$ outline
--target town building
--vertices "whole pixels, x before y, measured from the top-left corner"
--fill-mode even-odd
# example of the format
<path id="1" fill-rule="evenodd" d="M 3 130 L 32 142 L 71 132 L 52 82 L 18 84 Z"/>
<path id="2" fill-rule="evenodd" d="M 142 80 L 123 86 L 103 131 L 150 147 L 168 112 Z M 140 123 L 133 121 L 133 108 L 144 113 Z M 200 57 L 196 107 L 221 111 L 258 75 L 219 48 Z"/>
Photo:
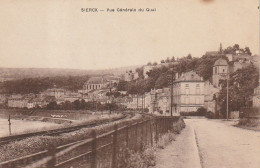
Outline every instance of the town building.
<path id="1" fill-rule="evenodd" d="M 199 107 L 204 107 L 204 82 L 202 77 L 201 77 L 193 71 L 192 71 L 181 74 L 180 77 L 177 73 L 176 78 L 176 79 L 173 83 L 173 109 L 174 113 L 178 113 L 178 114 L 186 112 L 196 112 Z"/>
<path id="2" fill-rule="evenodd" d="M 19 98 L 9 98 L 8 101 L 8 107 L 17 108 L 26 108 L 29 101 L 29 99 Z"/>
<path id="3" fill-rule="evenodd" d="M 170 88 L 165 88 L 161 89 L 155 89 L 151 90 L 149 100 L 147 101 L 151 102 L 147 104 L 149 104 L 149 112 L 152 113 L 158 112 L 159 113 L 165 115 L 169 115 L 170 113 Z"/>
<path id="4" fill-rule="evenodd" d="M 214 64 L 213 69 L 213 78 L 212 76 L 213 84 L 214 86 L 219 88 L 221 87 L 220 84 L 220 80 L 226 80 L 229 76 L 229 66 L 227 60 L 226 60 L 222 58 L 218 59 Z"/>
<path id="5" fill-rule="evenodd" d="M 53 96 L 56 98 L 60 98 L 64 97 L 66 90 L 65 89 L 55 88 L 51 88 L 53 89 L 48 89 L 43 92 L 40 93 L 40 97 Z"/>
<path id="6" fill-rule="evenodd" d="M 215 114 L 216 114 L 217 108 L 217 102 L 216 98 L 220 90 L 219 88 L 213 86 L 213 84 L 209 81 L 205 81 L 204 86 L 204 94 L 205 92 L 204 101 L 204 107 L 208 110 L 206 111 L 211 112 Z"/>
<path id="7" fill-rule="evenodd" d="M 0 94 L 0 104 L 1 104 L 5 103 L 7 99 L 6 95 L 2 94 Z"/>
<path id="8" fill-rule="evenodd" d="M 103 89 L 108 87 L 110 83 L 110 82 L 105 79 L 102 77 L 94 77 L 90 78 L 85 84 L 84 83 L 83 90 L 84 95 L 85 93 L 89 93 L 90 91 Z"/>
<path id="9" fill-rule="evenodd" d="M 258 108 L 260 111 L 260 85 L 254 89 L 253 100 L 253 106 L 254 108 Z M 260 81 L 259 82 L 260 84 Z"/>

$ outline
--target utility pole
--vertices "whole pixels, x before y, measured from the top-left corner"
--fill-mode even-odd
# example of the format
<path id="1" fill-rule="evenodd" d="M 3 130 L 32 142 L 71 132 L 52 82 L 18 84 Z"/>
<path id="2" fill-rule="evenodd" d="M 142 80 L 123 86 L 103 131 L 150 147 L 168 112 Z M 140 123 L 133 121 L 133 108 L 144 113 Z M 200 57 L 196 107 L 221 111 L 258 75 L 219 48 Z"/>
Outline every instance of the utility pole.
<path id="1" fill-rule="evenodd" d="M 171 88 L 170 93 L 171 91 L 170 95 L 171 93 L 170 98 L 171 96 L 171 100 L 170 111 L 172 117 L 173 115 L 173 110 L 172 112 L 173 102 L 173 68 L 169 69 L 171 70 L 171 81 L 170 82 Z"/>
<path id="2" fill-rule="evenodd" d="M 143 97 L 144 97 L 142 93 L 142 113 L 144 112 L 143 108 L 144 110 L 143 103 Z"/>
<path id="3" fill-rule="evenodd" d="M 227 121 L 229 117 L 228 116 L 229 112 L 228 103 L 229 99 L 228 98 L 229 95 L 228 90 L 229 84 L 228 79 L 229 77 L 227 75 Z"/>
<path id="4" fill-rule="evenodd" d="M 145 92 L 144 94 L 144 110 L 145 108 Z"/>
<path id="5" fill-rule="evenodd" d="M 137 95 L 137 112 L 138 110 L 138 93 Z"/>

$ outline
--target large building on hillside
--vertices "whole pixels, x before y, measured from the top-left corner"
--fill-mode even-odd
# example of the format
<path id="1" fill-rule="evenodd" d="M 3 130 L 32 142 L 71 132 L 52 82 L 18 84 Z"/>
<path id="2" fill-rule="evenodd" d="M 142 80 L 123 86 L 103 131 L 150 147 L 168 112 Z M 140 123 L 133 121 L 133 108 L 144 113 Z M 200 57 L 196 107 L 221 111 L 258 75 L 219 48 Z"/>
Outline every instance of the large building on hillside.
<path id="1" fill-rule="evenodd" d="M 176 78 L 176 79 L 173 83 L 173 112 L 177 113 L 186 112 L 196 112 L 199 107 L 204 107 L 204 82 L 202 77 L 201 77 L 193 71 L 189 71 L 191 72 L 184 73 L 181 75 L 179 77 L 177 73 Z"/>
<path id="2" fill-rule="evenodd" d="M 83 89 L 83 93 L 87 93 L 94 90 L 98 90 L 103 89 L 107 87 L 108 87 L 108 86 L 110 82 L 106 80 L 102 77 L 93 77 L 91 78 L 84 84 Z"/>
<path id="3" fill-rule="evenodd" d="M 220 86 L 221 88 L 220 84 L 220 80 L 224 80 L 228 78 L 229 74 L 229 66 L 227 60 L 226 60 L 222 58 L 218 59 L 214 64 L 213 69 L 213 75 L 212 79 L 213 83 L 214 86 L 219 88 Z"/>

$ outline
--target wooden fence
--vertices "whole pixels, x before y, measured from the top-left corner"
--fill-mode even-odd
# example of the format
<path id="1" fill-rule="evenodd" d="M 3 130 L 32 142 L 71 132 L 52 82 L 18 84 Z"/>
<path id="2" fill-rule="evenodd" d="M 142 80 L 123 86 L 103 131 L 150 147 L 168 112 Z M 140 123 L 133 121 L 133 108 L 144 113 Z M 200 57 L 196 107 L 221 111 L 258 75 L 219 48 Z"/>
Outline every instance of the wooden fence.
<path id="1" fill-rule="evenodd" d="M 47 150 L 30 155 L 20 158 L 0 163 L 0 167 L 11 168 L 19 167 L 36 168 L 42 167 L 49 168 L 54 168 L 60 167 L 64 168 L 74 166 L 72 167 L 109 168 L 117 168 L 121 149 L 126 148 L 132 150 L 136 152 L 141 151 L 147 146 L 152 146 L 158 143 L 160 137 L 164 134 L 178 126 L 178 124 L 182 119 L 179 117 L 165 117 L 159 116 L 161 117 L 153 117 L 153 118 L 130 121 L 123 125 L 114 124 L 113 130 L 99 135 L 98 136 L 96 130 L 92 130 L 91 135 L 92 137 L 87 139 L 56 147 L 55 146 L 51 147 Z"/>

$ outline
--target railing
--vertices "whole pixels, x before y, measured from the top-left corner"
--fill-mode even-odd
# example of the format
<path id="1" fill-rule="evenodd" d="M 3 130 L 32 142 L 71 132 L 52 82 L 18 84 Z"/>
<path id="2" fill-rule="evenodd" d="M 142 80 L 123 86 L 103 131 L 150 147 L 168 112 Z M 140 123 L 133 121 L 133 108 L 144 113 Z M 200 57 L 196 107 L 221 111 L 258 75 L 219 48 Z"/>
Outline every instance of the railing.
<path id="1" fill-rule="evenodd" d="M 96 130 L 92 130 L 91 134 L 91 138 L 75 142 L 61 146 L 57 147 L 50 147 L 50 149 L 20 158 L 0 163 L 0 167 L 6 168 L 10 167 L 11 168 L 19 167 L 36 168 L 43 167 L 47 168 L 62 167 L 85 167 L 98 168 L 102 167 L 106 168 L 116 168 L 118 165 L 118 155 L 122 147 L 127 147 L 127 148 L 136 152 L 143 150 L 145 146 L 152 146 L 158 143 L 159 137 L 170 130 L 173 130 L 177 122 L 181 119 L 178 117 L 157 117 L 144 120 L 131 121 L 123 125 L 115 124 L 112 131 L 107 132 L 97 136 Z"/>

